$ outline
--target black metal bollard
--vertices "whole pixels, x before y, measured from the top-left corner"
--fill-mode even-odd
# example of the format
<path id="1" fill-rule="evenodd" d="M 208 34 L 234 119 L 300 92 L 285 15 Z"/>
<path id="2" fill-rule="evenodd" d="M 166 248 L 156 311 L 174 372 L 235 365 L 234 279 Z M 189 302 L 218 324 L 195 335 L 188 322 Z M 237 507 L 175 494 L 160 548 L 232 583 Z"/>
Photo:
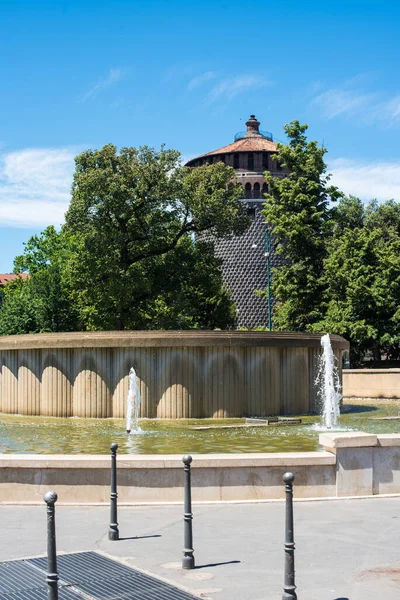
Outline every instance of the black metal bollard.
<path id="1" fill-rule="evenodd" d="M 295 580 L 295 574 L 294 553 L 295 549 L 294 538 L 293 511 L 293 483 L 295 478 L 293 473 L 288 472 L 284 474 L 283 479 L 285 483 L 286 503 L 285 543 L 284 547 L 285 557 L 285 570 L 282 600 L 297 600 Z"/>
<path id="2" fill-rule="evenodd" d="M 191 467 L 192 457 L 189 455 L 185 455 L 182 459 L 184 466 L 185 479 L 184 484 L 184 546 L 182 564 L 182 569 L 194 569 L 195 565 L 193 542 L 192 522 L 193 518 L 191 502 Z"/>
<path id="3" fill-rule="evenodd" d="M 55 520 L 55 503 L 57 500 L 57 494 L 53 491 L 49 491 L 44 495 L 44 500 L 47 505 L 47 544 L 48 566 L 46 577 L 46 582 L 48 586 L 48 600 L 58 600 L 58 581 L 56 549 Z"/>
<path id="4" fill-rule="evenodd" d="M 110 522 L 108 538 L 113 541 L 119 540 L 119 532 L 117 518 L 117 499 L 118 495 L 117 490 L 117 468 L 116 461 L 118 445 L 119 444 L 113 443 L 110 445 L 111 455 L 111 483 L 110 506 Z"/>

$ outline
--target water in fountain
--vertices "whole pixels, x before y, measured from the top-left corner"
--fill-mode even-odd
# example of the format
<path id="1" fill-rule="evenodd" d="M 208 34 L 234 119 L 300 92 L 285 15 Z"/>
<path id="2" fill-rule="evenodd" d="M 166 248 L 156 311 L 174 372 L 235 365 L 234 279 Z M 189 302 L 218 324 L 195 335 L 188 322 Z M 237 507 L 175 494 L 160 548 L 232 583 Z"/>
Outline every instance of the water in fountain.
<path id="1" fill-rule="evenodd" d="M 322 418 L 323 426 L 329 429 L 337 427 L 337 421 L 340 414 L 341 389 L 339 375 L 334 354 L 332 348 L 329 334 L 325 334 L 321 339 L 321 344 L 323 351 L 319 359 L 318 373 L 315 381 L 322 411 Z"/>
<path id="2" fill-rule="evenodd" d="M 139 426 L 139 416 L 141 400 L 140 390 L 137 382 L 135 369 L 132 367 L 129 372 L 129 390 L 127 400 L 126 423 L 126 432 L 136 434 L 142 432 Z"/>

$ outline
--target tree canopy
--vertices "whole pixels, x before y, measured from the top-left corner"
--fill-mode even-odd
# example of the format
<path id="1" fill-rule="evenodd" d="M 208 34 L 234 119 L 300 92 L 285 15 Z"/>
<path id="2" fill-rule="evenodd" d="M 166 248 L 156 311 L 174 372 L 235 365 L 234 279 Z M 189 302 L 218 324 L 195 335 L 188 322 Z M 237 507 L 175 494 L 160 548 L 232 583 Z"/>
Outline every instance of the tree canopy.
<path id="1" fill-rule="evenodd" d="M 383 355 L 392 359 L 398 359 L 400 355 L 400 205 L 392 200 L 379 205 L 375 200 L 366 205 L 358 198 L 350 197 L 341 200 L 336 211 L 333 236 L 327 241 L 327 251 L 324 261 L 324 271 L 321 280 L 324 287 L 323 300 L 320 307 L 321 318 L 313 324 L 313 330 L 319 331 L 324 330 L 342 335 L 351 341 L 353 362 L 359 362 L 366 351 L 370 351 L 374 359 L 379 361 Z"/>
<path id="2" fill-rule="evenodd" d="M 15 258 L 14 264 L 14 270 L 18 273 L 26 272 L 30 275 L 28 279 L 17 279 L 7 284 L 4 289 L 4 297 L 0 312 L 0 334 L 10 334 L 73 331 L 79 327 L 78 315 L 70 298 L 70 288 L 64 269 L 65 263 L 69 254 L 65 245 L 62 234 L 57 232 L 53 226 L 49 226 L 41 235 L 31 237 L 25 245 L 24 254 Z"/>
<path id="3" fill-rule="evenodd" d="M 378 361 L 381 357 L 400 358 L 400 205 L 392 200 L 379 204 L 375 201 L 366 204 L 356 197 L 345 197 L 336 187 L 329 185 L 329 177 L 324 159 L 326 149 L 318 147 L 317 141 L 308 142 L 305 135 L 307 126 L 294 121 L 284 128 L 290 142 L 286 145 L 279 144 L 276 160 L 285 169 L 286 177 L 276 177 L 266 172 L 269 190 L 263 212 L 277 252 L 282 258 L 283 266 L 273 269 L 272 294 L 276 301 L 273 316 L 274 329 L 336 333 L 345 336 L 351 343 L 353 364 L 358 363 L 368 352 Z"/>
<path id="4" fill-rule="evenodd" d="M 326 254 L 326 241 L 330 234 L 332 223 L 332 211 L 329 201 L 335 201 L 341 194 L 335 186 L 329 185 L 330 176 L 326 174 L 327 167 L 324 161 L 325 149 L 319 147 L 316 141 L 307 141 L 305 134 L 308 126 L 295 121 L 283 127 L 290 143 L 277 145 L 278 151 L 274 158 L 288 175 L 281 177 L 272 176 L 270 172 L 265 173 L 269 189 L 263 212 L 271 234 L 276 251 L 283 259 L 283 265 L 273 270 L 272 287 L 272 295 L 277 301 L 274 310 L 274 329 L 304 331 L 317 317 L 323 290 L 321 279 L 324 258 Z"/>
<path id="5" fill-rule="evenodd" d="M 7 287 L 0 315 L 0 333 L 24 333 L 42 331 L 64 331 L 85 329 L 224 328 L 234 326 L 235 311 L 229 292 L 224 288 L 219 260 L 215 258 L 212 244 L 205 241 L 204 233 L 219 237 L 242 233 L 251 224 L 241 200 L 241 187 L 234 183 L 234 170 L 221 163 L 191 169 L 181 166 L 179 152 L 162 148 L 158 151 L 147 147 L 118 149 L 112 145 L 106 145 L 101 150 L 84 152 L 77 157 L 72 189 L 72 197 L 65 224 L 59 233 L 51 226 L 42 235 L 32 237 L 27 244 L 23 255 L 15 259 L 15 272 L 28 271 L 30 278 Z"/>
<path id="6" fill-rule="evenodd" d="M 161 326 L 159 310 L 164 305 L 167 314 L 171 315 L 171 306 L 167 306 L 165 296 L 184 299 L 186 307 L 202 280 L 203 291 L 193 304 L 198 306 L 201 297 L 201 319 L 189 319 L 192 326 L 207 327 L 214 321 L 202 318 L 218 305 L 220 317 L 222 304 L 228 312 L 218 320 L 219 328 L 232 323 L 231 310 L 224 290 L 218 264 L 212 253 L 212 248 L 204 244 L 198 245 L 193 236 L 209 231 L 219 237 L 243 232 L 250 223 L 240 200 L 242 188 L 233 182 L 234 170 L 221 163 L 191 169 L 180 166 L 180 154 L 173 150 L 142 148 L 124 148 L 118 153 L 115 146 L 108 145 L 98 151 L 87 151 L 77 157 L 72 192 L 72 198 L 63 232 L 71 252 L 67 266 L 72 295 L 87 328 L 114 329 Z M 184 311 L 184 305 L 179 312 L 176 299 L 174 314 Z M 198 269 L 203 269 L 207 277 L 199 276 Z M 219 293 L 223 298 L 220 304 L 215 300 Z M 155 310 L 158 316 L 155 322 L 151 316 Z M 177 321 L 186 322 L 182 315 Z"/>

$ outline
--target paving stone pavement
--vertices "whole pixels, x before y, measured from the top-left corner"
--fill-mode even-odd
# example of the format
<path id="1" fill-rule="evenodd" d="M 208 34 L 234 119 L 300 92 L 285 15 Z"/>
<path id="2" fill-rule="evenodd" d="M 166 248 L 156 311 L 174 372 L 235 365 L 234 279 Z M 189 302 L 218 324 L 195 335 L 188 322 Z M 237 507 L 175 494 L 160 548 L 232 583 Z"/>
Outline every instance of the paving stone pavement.
<path id="1" fill-rule="evenodd" d="M 194 541 L 196 570 L 183 572 L 180 567 L 183 543 L 183 506 L 120 507 L 118 513 L 120 540 L 115 543 L 108 540 L 109 507 L 80 507 L 56 505 L 57 547 L 59 553 L 95 550 L 178 585 L 203 598 L 214 600 L 281 600 L 283 576 L 284 503 L 194 505 Z M 295 502 L 296 581 L 299 600 L 395 600 L 400 598 L 400 498 L 376 498 L 372 499 Z M 20 506 L 0 505 L 0 561 L 43 555 L 46 550 L 46 506 Z"/>

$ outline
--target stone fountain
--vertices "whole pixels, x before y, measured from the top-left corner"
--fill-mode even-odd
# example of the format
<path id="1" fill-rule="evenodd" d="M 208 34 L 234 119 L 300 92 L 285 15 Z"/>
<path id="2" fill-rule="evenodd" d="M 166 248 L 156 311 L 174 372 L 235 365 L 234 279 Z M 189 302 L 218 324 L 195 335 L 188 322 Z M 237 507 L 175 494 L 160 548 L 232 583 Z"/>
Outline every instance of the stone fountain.
<path id="1" fill-rule="evenodd" d="M 0 337 L 0 413 L 51 416 L 55 417 L 124 418 L 129 385 L 129 369 L 135 366 L 141 398 L 140 417 L 177 419 L 210 417 L 215 418 L 301 414 L 317 411 L 318 398 L 314 383 L 317 374 L 321 335 L 317 334 L 237 331 L 126 331 L 122 332 L 89 332 L 8 336 Z M 348 351 L 349 343 L 341 337 L 333 335 L 331 339 L 333 351 L 340 366 L 343 351 Z"/>

